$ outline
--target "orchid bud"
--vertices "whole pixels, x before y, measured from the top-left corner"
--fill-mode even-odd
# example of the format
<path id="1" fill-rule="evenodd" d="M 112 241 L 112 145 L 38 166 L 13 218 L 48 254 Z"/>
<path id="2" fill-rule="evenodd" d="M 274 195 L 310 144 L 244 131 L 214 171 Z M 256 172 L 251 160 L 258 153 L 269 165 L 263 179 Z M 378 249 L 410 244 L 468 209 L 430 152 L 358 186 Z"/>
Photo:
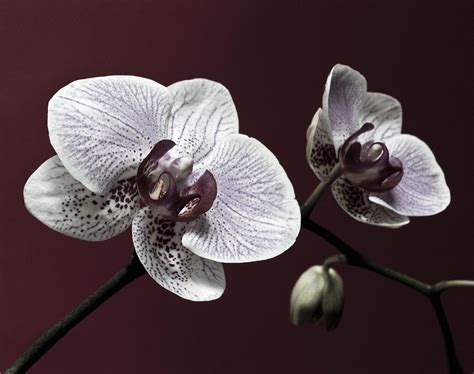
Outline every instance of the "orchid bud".
<path id="1" fill-rule="evenodd" d="M 335 329 L 339 322 L 342 314 L 344 298 L 343 287 L 343 281 L 334 269 L 321 266 L 313 266 L 305 271 L 298 279 L 292 291 L 291 297 L 290 314 L 290 319 L 293 324 L 297 325 L 321 323 L 328 331 Z"/>

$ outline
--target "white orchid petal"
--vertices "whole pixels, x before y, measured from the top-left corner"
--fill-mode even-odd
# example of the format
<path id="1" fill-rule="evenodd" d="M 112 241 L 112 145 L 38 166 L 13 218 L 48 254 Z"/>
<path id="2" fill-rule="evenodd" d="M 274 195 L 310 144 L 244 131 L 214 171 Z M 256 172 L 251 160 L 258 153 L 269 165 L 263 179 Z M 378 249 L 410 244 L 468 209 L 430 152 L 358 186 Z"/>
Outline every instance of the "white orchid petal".
<path id="1" fill-rule="evenodd" d="M 61 89 L 54 95 L 49 104 L 48 121 L 51 142 L 62 162 L 69 172 L 89 189 L 97 193 L 107 191 L 120 178 L 131 175 L 136 169 L 141 160 L 146 156 L 164 132 L 170 107 L 170 94 L 166 88 L 151 80 L 133 76 L 106 76 L 75 81 Z"/>
<path id="2" fill-rule="evenodd" d="M 229 91 L 222 84 L 204 79 L 195 79 L 178 82 L 168 87 L 173 96 L 173 103 L 168 128 L 167 138 L 176 142 L 179 150 L 182 154 L 192 157 L 196 163 L 203 159 L 215 146 L 218 141 L 228 135 L 238 133 L 238 119 L 236 109 Z"/>
<path id="3" fill-rule="evenodd" d="M 359 118 L 359 114 L 364 102 L 367 89 L 367 84 L 365 78 L 358 72 L 348 66 L 337 64 L 332 69 L 327 79 L 323 100 L 323 110 L 327 113 L 334 143 L 337 152 L 347 138 L 360 128 Z"/>
<path id="4" fill-rule="evenodd" d="M 220 298 L 225 288 L 225 277 L 222 264 L 202 258 L 192 253 L 181 244 L 181 237 L 186 227 L 185 223 L 174 222 L 160 217 L 148 207 L 140 210 L 133 221 L 133 240 L 137 255 L 150 276 L 161 286 L 183 298 L 194 301 L 208 301 Z"/>
<path id="5" fill-rule="evenodd" d="M 380 93 L 374 93 L 370 92 L 365 95 L 362 107 L 361 107 L 358 120 L 359 124 L 371 123 L 375 126 L 374 130 L 362 134 L 358 137 L 358 141 L 362 144 L 368 140 L 381 141 L 385 141 L 388 139 L 400 134 L 402 127 L 402 110 L 401 105 L 394 97 Z"/>
<path id="6" fill-rule="evenodd" d="M 58 157 L 54 156 L 42 164 L 30 177 L 24 186 L 24 199 L 26 207 L 30 213 L 47 226 L 68 236 L 91 241 L 99 241 L 108 239 L 126 230 L 131 224 L 133 217 L 139 206 L 139 200 L 135 182 L 131 180 L 123 180 L 116 183 L 110 191 L 104 194 L 97 194 L 88 190 L 85 186 L 71 176 L 62 164 Z"/>
<path id="7" fill-rule="evenodd" d="M 367 192 L 359 188 L 354 186 L 345 178 L 341 177 L 333 183 L 332 190 L 334 197 L 341 207 L 353 218 L 361 222 L 374 225 L 393 228 L 397 228 L 409 223 L 409 218 L 405 216 L 396 213 L 391 210 L 369 201 Z"/>
<path id="8" fill-rule="evenodd" d="M 320 107 L 314 116 L 312 122 L 307 131 L 307 143 L 306 150 L 307 160 L 311 168 L 319 179 L 322 181 L 326 181 L 330 173 L 337 163 L 337 159 L 327 118 L 326 119 L 324 113 Z"/>
<path id="9" fill-rule="evenodd" d="M 424 216 L 436 214 L 444 210 L 450 204 L 450 191 L 446 183 L 444 174 L 428 145 L 414 136 L 403 134 L 387 140 L 386 144 L 391 156 L 397 157 L 403 163 L 403 177 L 397 186 L 391 190 L 380 193 L 375 193 L 370 195 L 370 200 L 403 215 L 414 216 Z"/>
<path id="10" fill-rule="evenodd" d="M 255 139 L 240 134 L 229 136 L 221 141 L 205 160 L 206 164 L 199 167 L 211 170 L 217 182 L 217 197 L 211 209 L 195 221 L 187 230 L 183 238 L 183 245 L 200 256 L 221 262 L 247 262 L 267 259 L 279 255 L 293 244 L 300 230 L 300 212 L 293 188 L 284 170 L 276 158 L 265 146 Z"/>

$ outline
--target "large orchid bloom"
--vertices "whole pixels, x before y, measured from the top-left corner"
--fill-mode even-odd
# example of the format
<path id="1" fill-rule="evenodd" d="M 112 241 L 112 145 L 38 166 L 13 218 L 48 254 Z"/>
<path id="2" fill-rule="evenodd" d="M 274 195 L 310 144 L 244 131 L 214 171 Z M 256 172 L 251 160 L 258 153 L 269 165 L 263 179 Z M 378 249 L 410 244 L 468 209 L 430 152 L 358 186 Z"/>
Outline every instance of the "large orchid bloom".
<path id="1" fill-rule="evenodd" d="M 358 72 L 345 65 L 336 65 L 330 73 L 326 83 L 322 106 L 316 113 L 307 132 L 307 158 L 311 167 L 319 179 L 324 182 L 332 182 L 332 192 L 339 205 L 350 215 L 357 220 L 371 224 L 390 227 L 399 227 L 409 222 L 408 216 L 423 216 L 436 214 L 445 209 L 450 201 L 450 193 L 443 172 L 430 149 L 423 141 L 411 135 L 401 134 L 402 120 L 402 112 L 400 104 L 397 100 L 385 94 L 368 92 L 365 78 Z"/>
<path id="2" fill-rule="evenodd" d="M 151 80 L 133 76 L 108 76 L 75 81 L 58 91 L 49 102 L 48 125 L 51 142 L 57 154 L 42 164 L 31 176 L 25 185 L 24 196 L 27 209 L 37 218 L 52 229 L 76 238 L 93 241 L 108 239 L 124 231 L 131 225 L 134 245 L 139 259 L 152 278 L 165 288 L 188 300 L 204 301 L 218 298 L 225 289 L 225 278 L 222 263 L 235 263 L 262 260 L 279 255 L 293 244 L 300 229 L 300 215 L 293 188 L 285 172 L 273 154 L 257 140 L 238 133 L 238 120 L 236 110 L 228 90 L 218 83 L 202 79 L 184 81 L 165 87 Z"/>

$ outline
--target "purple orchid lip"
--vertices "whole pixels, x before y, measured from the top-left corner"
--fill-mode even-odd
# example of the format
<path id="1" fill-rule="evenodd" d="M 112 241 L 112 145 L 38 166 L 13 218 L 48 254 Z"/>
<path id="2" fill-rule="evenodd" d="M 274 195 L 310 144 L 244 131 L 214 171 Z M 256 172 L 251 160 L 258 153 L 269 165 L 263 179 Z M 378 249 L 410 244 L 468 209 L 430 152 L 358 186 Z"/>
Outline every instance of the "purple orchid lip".
<path id="1" fill-rule="evenodd" d="M 157 143 L 138 168 L 137 179 L 138 190 L 143 203 L 157 211 L 161 215 L 172 220 L 186 222 L 193 220 L 210 209 L 217 195 L 217 184 L 213 175 L 207 169 L 193 184 L 189 183 L 193 165 L 191 159 L 174 154 L 172 150 L 176 144 L 170 140 L 163 140 Z"/>
<path id="2" fill-rule="evenodd" d="M 369 141 L 363 144 L 357 141 L 357 138 L 364 133 L 372 130 L 376 127 L 370 123 L 365 123 L 362 127 L 348 138 L 342 146 L 339 152 L 339 156 L 344 176 L 354 185 L 370 192 L 382 192 L 392 189 L 399 183 L 403 176 L 403 165 L 399 159 L 390 155 L 385 143 Z"/>

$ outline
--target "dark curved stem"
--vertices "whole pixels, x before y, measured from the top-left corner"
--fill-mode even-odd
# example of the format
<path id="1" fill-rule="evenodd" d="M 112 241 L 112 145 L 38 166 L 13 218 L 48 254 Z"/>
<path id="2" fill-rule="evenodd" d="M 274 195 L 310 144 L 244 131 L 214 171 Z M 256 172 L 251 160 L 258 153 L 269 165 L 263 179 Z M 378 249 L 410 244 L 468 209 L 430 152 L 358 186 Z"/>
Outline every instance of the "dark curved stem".
<path id="1" fill-rule="evenodd" d="M 450 327 L 443 307 L 440 298 L 440 293 L 444 288 L 430 285 L 371 260 L 362 255 L 348 244 L 331 232 L 308 218 L 302 220 L 302 226 L 316 234 L 324 239 L 333 246 L 346 257 L 347 264 L 369 270 L 390 279 L 414 290 L 426 296 L 430 301 L 436 314 L 443 336 L 449 372 L 451 374 L 462 374 L 462 369 L 456 356 L 454 343 Z M 466 283 L 471 281 L 463 281 L 462 285 L 466 287 Z"/>
<path id="2" fill-rule="evenodd" d="M 469 288 L 467 287 L 473 288 L 474 286 L 474 281 L 470 280 L 446 280 L 448 281 L 443 281 L 439 282 L 433 286 L 433 290 L 441 294 L 444 291 L 450 288 L 459 288 L 464 287 Z"/>
<path id="3" fill-rule="evenodd" d="M 341 166 L 338 162 L 325 181 L 321 181 L 301 207 L 301 215 L 303 220 L 309 217 L 315 205 L 319 200 L 327 188 L 337 179 L 341 176 L 342 170 Z"/>
<path id="4" fill-rule="evenodd" d="M 446 355 L 447 357 L 448 369 L 450 373 L 462 373 L 463 371 L 457 358 L 455 350 L 455 346 L 451 330 L 441 301 L 439 293 L 433 293 L 430 299 L 432 305 L 435 311 L 437 319 L 443 335 Z"/>
<path id="5" fill-rule="evenodd" d="M 354 266 L 364 268 L 372 271 L 424 294 L 427 294 L 431 292 L 431 286 L 407 275 L 403 274 L 369 259 L 364 256 L 334 234 L 325 228 L 309 219 L 307 219 L 302 222 L 303 227 L 315 233 L 324 239 L 345 255 L 348 264 Z"/>
<path id="6" fill-rule="evenodd" d="M 84 300 L 81 304 L 63 319 L 55 324 L 50 328 L 40 337 L 5 371 L 5 374 L 17 374 L 24 373 L 32 366 L 51 348 L 74 327 L 100 306 L 108 299 L 125 286 L 146 272 L 134 251 L 131 258 L 127 265 L 126 265 L 104 284 L 98 289 Z"/>

